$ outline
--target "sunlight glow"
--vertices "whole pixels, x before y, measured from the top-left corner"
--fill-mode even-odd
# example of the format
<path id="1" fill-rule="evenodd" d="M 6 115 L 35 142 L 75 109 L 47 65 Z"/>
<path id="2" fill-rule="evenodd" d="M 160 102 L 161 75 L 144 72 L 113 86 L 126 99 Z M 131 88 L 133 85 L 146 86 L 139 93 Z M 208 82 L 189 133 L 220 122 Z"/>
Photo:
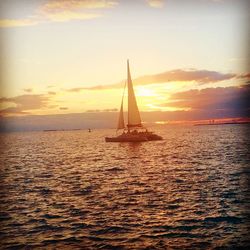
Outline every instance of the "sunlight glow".
<path id="1" fill-rule="evenodd" d="M 136 95 L 139 97 L 153 97 L 158 96 L 153 89 L 150 89 L 142 86 L 142 87 L 140 86 L 136 88 Z"/>

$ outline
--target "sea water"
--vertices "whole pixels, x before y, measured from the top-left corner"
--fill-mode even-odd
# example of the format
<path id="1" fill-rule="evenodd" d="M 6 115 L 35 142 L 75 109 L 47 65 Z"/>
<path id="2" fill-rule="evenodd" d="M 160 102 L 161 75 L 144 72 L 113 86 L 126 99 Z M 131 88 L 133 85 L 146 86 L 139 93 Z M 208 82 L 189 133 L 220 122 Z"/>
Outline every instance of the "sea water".
<path id="1" fill-rule="evenodd" d="M 178 126 L 156 127 L 155 132 L 164 137 L 164 141 L 155 141 L 139 143 L 106 143 L 103 137 L 112 135 L 115 130 L 94 130 L 90 133 L 84 130 L 72 131 L 28 132 L 1 133 L 1 140 L 1 211 L 0 216 L 1 230 L 0 237 L 2 249 L 7 249 L 29 247 L 37 249 L 166 249 L 207 249 L 225 247 L 249 247 L 248 234 L 249 191 L 247 184 L 249 180 L 248 125 Z"/>

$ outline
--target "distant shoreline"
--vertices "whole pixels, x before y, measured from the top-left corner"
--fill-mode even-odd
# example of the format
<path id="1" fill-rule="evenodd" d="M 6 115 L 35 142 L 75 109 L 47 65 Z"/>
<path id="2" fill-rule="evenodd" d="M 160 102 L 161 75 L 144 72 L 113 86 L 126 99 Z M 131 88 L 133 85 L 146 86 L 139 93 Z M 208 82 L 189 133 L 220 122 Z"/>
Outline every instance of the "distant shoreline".
<path id="1" fill-rule="evenodd" d="M 204 123 L 194 124 L 194 126 L 199 126 L 214 125 L 225 125 L 240 124 L 250 124 L 250 121 L 245 121 L 247 122 L 231 122 L 217 123 Z"/>
<path id="2" fill-rule="evenodd" d="M 45 132 L 49 132 L 60 131 L 72 131 L 75 130 L 73 131 L 78 130 L 89 130 L 87 129 L 46 129 L 41 131 Z"/>

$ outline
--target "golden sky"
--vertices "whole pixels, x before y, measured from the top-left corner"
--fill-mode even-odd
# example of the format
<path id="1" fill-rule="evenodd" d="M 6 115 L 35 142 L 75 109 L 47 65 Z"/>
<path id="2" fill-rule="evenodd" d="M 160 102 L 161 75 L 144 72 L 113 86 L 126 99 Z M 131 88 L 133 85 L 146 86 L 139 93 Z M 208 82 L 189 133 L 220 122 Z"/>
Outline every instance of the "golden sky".
<path id="1" fill-rule="evenodd" d="M 0 25 L 1 45 L 1 114 L 5 116 L 59 114 L 89 112 L 116 111 L 120 106 L 122 90 L 126 76 L 126 60 L 130 59 L 131 72 L 140 111 L 191 111 L 203 110 L 205 112 L 211 108 L 217 110 L 237 110 L 242 95 L 249 92 L 249 75 L 247 71 L 247 24 L 249 19 L 246 0 L 187 0 L 183 1 L 169 0 L 137 0 L 133 1 L 103 0 L 63 0 L 39 1 L 13 0 L 9 1 L 1 1 Z"/>

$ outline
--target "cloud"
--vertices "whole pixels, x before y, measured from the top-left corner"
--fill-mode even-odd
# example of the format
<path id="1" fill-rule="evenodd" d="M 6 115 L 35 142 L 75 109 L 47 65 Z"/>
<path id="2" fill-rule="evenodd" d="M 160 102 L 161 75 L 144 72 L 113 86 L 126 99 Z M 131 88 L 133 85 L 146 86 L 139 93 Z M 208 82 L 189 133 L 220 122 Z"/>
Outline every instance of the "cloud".
<path id="1" fill-rule="evenodd" d="M 28 114 L 30 110 L 35 110 L 47 107 L 49 101 L 49 97 L 44 95 L 30 94 L 31 95 L 27 94 L 26 95 L 22 95 L 14 97 L 8 98 L 4 97 L 0 99 L 0 104 L 3 103 L 10 103 L 15 105 L 15 107 L 10 107 L 3 109 L 0 110 L 0 113 L 5 115 L 12 114 Z"/>
<path id="2" fill-rule="evenodd" d="M 82 87 L 83 88 L 79 87 L 76 87 L 78 88 L 73 88 L 65 90 L 68 92 L 80 92 L 82 90 L 87 89 Z"/>
<path id="3" fill-rule="evenodd" d="M 215 71 L 204 70 L 188 69 L 189 70 L 181 69 L 175 69 L 177 70 L 167 71 L 159 74 L 143 76 L 134 80 L 134 83 L 139 85 L 143 85 L 155 83 L 163 83 L 173 81 L 194 81 L 200 84 L 204 84 L 208 83 L 215 82 L 232 79 L 237 75 L 233 74 L 226 74 Z"/>
<path id="4" fill-rule="evenodd" d="M 34 90 L 31 88 L 26 88 L 22 90 L 26 91 L 24 92 L 30 93 Z"/>
<path id="5" fill-rule="evenodd" d="M 52 109 L 56 108 L 57 107 L 59 106 L 57 105 L 48 105 L 47 108 Z"/>
<path id="6" fill-rule="evenodd" d="M 1 116 L 4 115 L 14 114 L 17 115 L 22 115 L 29 114 L 29 112 L 26 112 L 21 109 L 23 108 L 17 107 L 10 107 L 0 110 L 0 114 Z"/>
<path id="7" fill-rule="evenodd" d="M 250 85 L 243 85 L 239 87 L 226 87 L 208 88 L 200 90 L 195 89 L 183 92 L 179 92 L 174 94 L 170 97 L 169 101 L 161 105 L 165 107 L 176 107 L 186 109 L 190 109 L 190 111 L 199 111 L 204 113 L 217 112 L 228 112 L 228 116 L 230 113 L 239 114 L 247 114 L 250 110 L 250 105 L 248 100 L 250 99 Z"/>
<path id="8" fill-rule="evenodd" d="M 250 79 L 250 73 L 245 73 L 247 74 L 242 74 L 237 76 L 237 78 L 242 79 Z"/>
<path id="9" fill-rule="evenodd" d="M 34 11 L 34 14 L 29 17 L 22 19 L 0 19 L 0 27 L 6 28 L 7 27 L 12 27 L 29 26 L 34 25 L 45 22 L 64 22 L 72 20 L 85 20 L 97 18 L 102 16 L 102 13 L 100 13 L 100 10 L 112 7 L 116 5 L 118 1 L 112 0 L 49 0 L 39 6 L 39 8 Z"/>
<path id="10" fill-rule="evenodd" d="M 53 14 L 47 14 L 47 18 L 51 21 L 56 22 L 63 22 L 71 20 L 82 20 L 93 19 L 101 16 L 100 14 L 94 13 L 78 13 L 71 11 L 62 11 L 64 12 L 60 12 Z"/>
<path id="11" fill-rule="evenodd" d="M 42 7 L 41 5 L 40 11 L 46 13 L 56 13 L 66 11 L 74 11 L 83 10 L 90 9 L 88 10 L 95 9 L 100 9 L 109 8 L 115 6 L 117 3 L 117 1 L 111 0 L 53 0 L 51 1 L 47 1 Z"/>
<path id="12" fill-rule="evenodd" d="M 107 112 L 116 112 L 119 110 L 116 108 L 112 108 L 114 109 L 101 109 L 87 110 L 86 113 L 92 113 Z"/>
<path id="13" fill-rule="evenodd" d="M 118 88 L 122 87 L 121 83 L 117 83 L 119 84 L 102 85 L 98 85 L 91 87 L 78 87 L 65 90 L 68 92 L 79 92 L 83 90 L 99 90 Z"/>
<path id="14" fill-rule="evenodd" d="M 48 91 L 48 94 L 51 95 L 56 95 L 56 92 L 52 91 Z"/>
<path id="15" fill-rule="evenodd" d="M 146 75 L 132 80 L 134 85 L 140 85 L 159 84 L 169 82 L 177 81 L 182 82 L 190 82 L 194 81 L 200 85 L 204 84 L 217 82 L 231 79 L 237 76 L 234 74 L 225 74 L 220 72 L 214 71 L 204 70 L 188 69 L 175 69 L 177 70 L 167 71 L 162 73 L 151 75 Z M 65 91 L 71 92 L 79 92 L 82 90 L 102 90 L 107 89 L 124 88 L 124 80 L 118 83 L 105 85 L 98 85 L 91 87 L 82 87 L 72 88 Z"/>
<path id="16" fill-rule="evenodd" d="M 164 0 L 147 0 L 147 2 L 150 7 L 157 8 L 162 8 L 164 5 Z"/>
<path id="17" fill-rule="evenodd" d="M 15 27 L 30 26 L 38 24 L 39 22 L 40 21 L 36 20 L 25 18 L 27 19 L 0 19 L 0 27 L 6 28 L 11 27 Z"/>
<path id="18" fill-rule="evenodd" d="M 60 110 L 68 110 L 68 107 L 59 107 Z"/>
<path id="19" fill-rule="evenodd" d="M 48 0 L 46 1 L 41 1 L 41 5 L 29 16 L 27 18 L 19 19 L 0 19 L 0 27 L 4 28 L 15 27 L 30 26 L 35 25 L 46 22 L 64 22 L 72 20 L 87 20 L 102 17 L 102 13 L 101 10 L 114 7 L 120 2 L 117 0 Z M 162 8 L 166 2 L 164 0 L 145 0 L 148 5 L 153 8 Z M 223 0 L 208 0 L 215 2 L 220 2 Z"/>
<path id="20" fill-rule="evenodd" d="M 93 9 L 106 8 L 111 7 L 117 4 L 117 1 L 113 0 L 51 0 L 53 1 L 49 1 L 44 5 L 43 9 L 47 11 L 70 10 L 79 9 L 83 8 L 84 9 Z"/>

